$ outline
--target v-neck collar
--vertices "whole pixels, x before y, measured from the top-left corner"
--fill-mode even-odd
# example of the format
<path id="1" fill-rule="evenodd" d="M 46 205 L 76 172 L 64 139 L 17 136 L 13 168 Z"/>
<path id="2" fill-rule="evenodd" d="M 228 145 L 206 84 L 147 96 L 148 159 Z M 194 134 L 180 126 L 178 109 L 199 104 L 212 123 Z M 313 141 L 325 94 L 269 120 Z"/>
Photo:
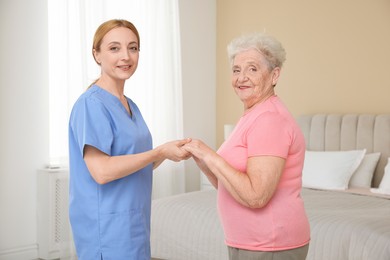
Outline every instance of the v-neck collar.
<path id="1" fill-rule="evenodd" d="M 120 108 L 129 118 L 134 119 L 134 112 L 130 114 L 126 109 L 119 99 L 119 98 L 112 94 L 108 91 L 104 89 L 97 85 L 93 85 L 91 88 L 97 89 L 95 90 L 101 93 L 100 94 L 104 97 L 104 99 L 108 100 L 113 103 L 117 106 L 121 107 Z M 132 107 L 128 97 L 126 96 L 125 96 L 127 103 L 129 107 L 130 111 L 134 111 Z"/>

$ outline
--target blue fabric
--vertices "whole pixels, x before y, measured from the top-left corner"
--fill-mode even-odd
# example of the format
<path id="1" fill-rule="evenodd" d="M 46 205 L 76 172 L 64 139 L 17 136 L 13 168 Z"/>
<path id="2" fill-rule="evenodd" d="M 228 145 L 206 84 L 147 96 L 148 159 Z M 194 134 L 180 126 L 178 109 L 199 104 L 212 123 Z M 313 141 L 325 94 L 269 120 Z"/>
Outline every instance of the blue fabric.
<path id="1" fill-rule="evenodd" d="M 148 128 L 136 104 L 129 99 L 128 100 L 132 113 L 131 117 L 118 99 L 98 86 L 92 86 L 77 100 L 72 110 L 69 123 L 70 186 L 70 204 L 69 213 L 74 239 L 79 260 L 94 260 L 103 258 L 105 260 L 131 259 L 140 260 L 150 260 L 150 221 L 152 178 L 152 164 L 130 175 L 103 185 L 96 183 L 90 174 L 83 159 L 83 152 L 85 145 L 91 145 L 111 156 L 141 153 L 152 149 L 152 139 Z"/>

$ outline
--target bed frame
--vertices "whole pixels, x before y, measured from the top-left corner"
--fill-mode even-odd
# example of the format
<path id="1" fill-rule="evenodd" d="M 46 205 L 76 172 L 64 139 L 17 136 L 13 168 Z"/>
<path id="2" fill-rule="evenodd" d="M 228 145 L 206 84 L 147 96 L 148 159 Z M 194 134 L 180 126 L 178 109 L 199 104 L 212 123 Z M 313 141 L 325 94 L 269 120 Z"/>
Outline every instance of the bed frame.
<path id="1" fill-rule="evenodd" d="M 390 115 L 348 114 L 343 115 L 339 114 L 316 114 L 314 115 L 306 115 L 298 117 L 297 121 L 301 128 L 305 137 L 307 150 L 318 151 L 330 151 L 362 149 L 367 149 L 366 153 L 381 152 L 381 156 L 374 174 L 372 185 L 374 187 L 378 187 L 384 173 L 384 168 L 390 155 Z"/>

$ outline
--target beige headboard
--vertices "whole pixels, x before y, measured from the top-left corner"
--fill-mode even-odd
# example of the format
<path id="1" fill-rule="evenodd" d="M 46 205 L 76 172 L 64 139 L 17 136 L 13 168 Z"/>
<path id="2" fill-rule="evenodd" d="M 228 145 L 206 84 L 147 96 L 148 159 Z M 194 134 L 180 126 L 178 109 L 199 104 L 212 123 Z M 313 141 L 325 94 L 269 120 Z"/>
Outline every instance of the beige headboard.
<path id="1" fill-rule="evenodd" d="M 334 151 L 341 150 L 366 149 L 368 153 L 377 152 L 381 152 L 381 157 L 376 169 L 373 179 L 373 187 L 378 187 L 383 175 L 385 166 L 390 155 L 390 115 L 347 114 L 316 114 L 314 115 L 307 115 L 299 116 L 297 120 L 305 136 L 307 150 L 320 151 Z"/>

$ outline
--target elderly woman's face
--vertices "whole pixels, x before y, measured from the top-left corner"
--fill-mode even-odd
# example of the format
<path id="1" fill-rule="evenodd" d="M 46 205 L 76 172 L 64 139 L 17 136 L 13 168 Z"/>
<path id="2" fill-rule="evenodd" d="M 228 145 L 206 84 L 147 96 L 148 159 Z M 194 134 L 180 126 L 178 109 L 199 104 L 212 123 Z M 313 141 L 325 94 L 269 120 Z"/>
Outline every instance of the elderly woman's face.
<path id="1" fill-rule="evenodd" d="M 237 95 L 244 104 L 244 108 L 248 109 L 258 103 L 263 101 L 274 94 L 274 85 L 276 85 L 280 72 L 280 68 L 276 68 L 271 71 L 268 67 L 267 62 L 262 54 L 256 50 L 250 49 L 237 54 L 234 59 L 232 69 L 232 85 Z"/>

